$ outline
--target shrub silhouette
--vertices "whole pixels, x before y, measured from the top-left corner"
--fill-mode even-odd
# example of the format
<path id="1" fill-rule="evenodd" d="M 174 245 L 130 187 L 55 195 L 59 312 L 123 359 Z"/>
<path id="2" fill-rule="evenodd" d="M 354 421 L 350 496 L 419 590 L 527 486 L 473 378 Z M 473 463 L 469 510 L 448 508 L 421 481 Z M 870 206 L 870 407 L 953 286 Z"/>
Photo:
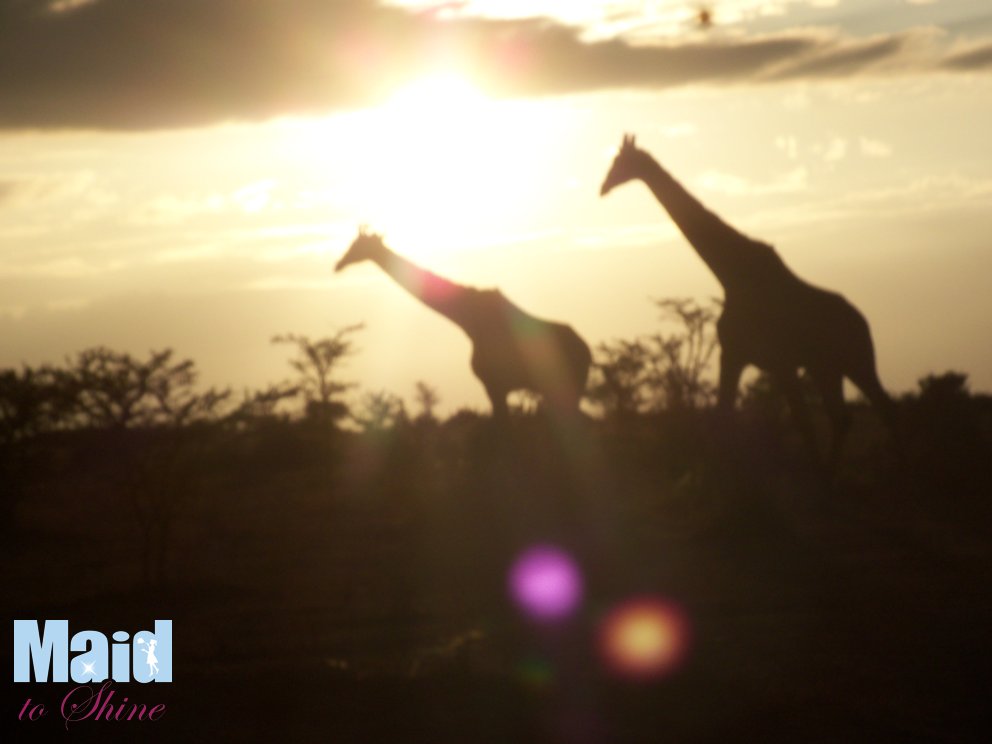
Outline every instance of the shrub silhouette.
<path id="1" fill-rule="evenodd" d="M 196 392 L 196 372 L 193 360 L 173 361 L 174 352 L 170 349 L 151 352 L 145 361 L 126 353 L 116 352 L 103 346 L 82 350 L 74 357 L 67 360 L 67 367 L 54 370 L 55 381 L 65 399 L 66 417 L 71 425 L 96 428 L 148 427 L 161 425 L 180 426 L 215 416 L 230 395 L 230 391 L 211 388 L 203 392 Z"/>
<path id="2" fill-rule="evenodd" d="M 365 431 L 380 432 L 408 422 L 409 420 L 403 400 L 397 395 L 384 391 L 376 391 L 374 392 L 366 392 L 361 398 L 359 411 L 352 415 L 353 420 Z"/>
<path id="3" fill-rule="evenodd" d="M 437 418 L 435 414 L 435 410 L 441 399 L 436 389 L 424 381 L 418 381 L 415 385 L 414 403 L 417 408 L 417 412 L 414 417 L 414 421 L 420 423 L 437 423 Z"/>
<path id="4" fill-rule="evenodd" d="M 637 414 L 684 409 L 696 410 L 712 404 L 715 396 L 715 387 L 712 381 L 712 358 L 716 347 L 715 324 L 719 304 L 713 301 L 705 305 L 691 299 L 674 298 L 656 300 L 655 305 L 661 312 L 661 320 L 674 328 L 631 340 L 619 339 L 602 343 L 596 347 L 592 380 L 586 397 L 606 416 L 628 417 Z"/>
<path id="5" fill-rule="evenodd" d="M 339 367 L 345 359 L 356 352 L 352 336 L 364 327 L 361 323 L 342 328 L 329 337 L 313 339 L 305 335 L 289 333 L 272 337 L 273 344 L 288 344 L 296 348 L 297 355 L 289 360 L 290 365 L 297 374 L 296 390 L 303 399 L 305 417 L 320 424 L 335 425 L 349 415 L 349 407 L 340 399 L 344 393 L 355 387 L 355 383 L 341 381 L 335 378 Z"/>

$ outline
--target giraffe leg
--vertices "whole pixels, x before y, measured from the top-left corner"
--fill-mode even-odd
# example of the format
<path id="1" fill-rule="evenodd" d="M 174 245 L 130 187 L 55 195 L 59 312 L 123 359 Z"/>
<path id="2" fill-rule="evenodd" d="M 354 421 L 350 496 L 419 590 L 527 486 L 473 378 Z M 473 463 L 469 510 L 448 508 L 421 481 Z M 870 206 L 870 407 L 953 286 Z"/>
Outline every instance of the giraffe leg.
<path id="1" fill-rule="evenodd" d="M 584 340 L 569 327 L 564 331 L 565 339 L 562 343 L 562 347 L 566 349 L 563 355 L 563 369 L 562 378 L 568 381 L 564 384 L 565 398 L 562 405 L 570 413 L 575 414 L 579 413 L 581 400 L 585 393 L 592 356 L 590 349 Z"/>
<path id="2" fill-rule="evenodd" d="M 507 398 L 508 393 L 503 389 L 483 382 L 484 386 L 491 403 L 492 411 L 492 416 L 494 420 L 507 420 L 509 413 Z"/>
<path id="3" fill-rule="evenodd" d="M 557 415 L 563 417 L 572 417 L 579 413 L 581 396 L 574 390 L 569 390 L 551 397 L 545 395 L 545 400 L 549 402 L 551 410 Z"/>
<path id="4" fill-rule="evenodd" d="M 903 457 L 903 444 L 900 432 L 896 422 L 895 405 L 892 400 L 882 386 L 873 362 L 865 368 L 848 376 L 867 398 L 889 432 L 899 456 Z"/>
<path id="5" fill-rule="evenodd" d="M 535 387 L 532 391 L 541 395 L 541 409 L 546 409 L 558 415 L 566 414 L 577 411 L 580 397 L 574 385 L 568 380 L 563 380 L 561 385 Z"/>
<path id="6" fill-rule="evenodd" d="M 849 430 L 851 421 L 843 399 L 843 376 L 838 372 L 815 371 L 812 375 L 820 394 L 831 424 L 831 437 L 827 460 L 827 466 L 830 472 L 834 471 L 839 463 L 841 452 Z"/>
<path id="7" fill-rule="evenodd" d="M 744 364 L 736 353 L 728 352 L 726 348 L 721 348 L 718 399 L 718 411 L 725 414 L 733 411 L 737 395 L 740 377 L 743 371 Z"/>
<path id="8" fill-rule="evenodd" d="M 811 456 L 815 462 L 820 463 L 819 450 L 813 425 L 803 393 L 797 370 L 777 370 L 774 374 L 775 379 L 785 394 L 790 409 Z"/>

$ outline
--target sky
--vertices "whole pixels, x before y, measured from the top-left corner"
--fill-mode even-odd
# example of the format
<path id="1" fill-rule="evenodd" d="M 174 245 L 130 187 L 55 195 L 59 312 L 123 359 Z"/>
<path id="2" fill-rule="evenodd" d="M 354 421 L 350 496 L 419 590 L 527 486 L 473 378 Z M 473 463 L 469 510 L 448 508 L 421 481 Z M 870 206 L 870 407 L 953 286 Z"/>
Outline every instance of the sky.
<path id="1" fill-rule="evenodd" d="M 166 347 L 195 360 L 203 383 L 249 390 L 289 377 L 286 347 L 269 344 L 274 334 L 290 332 L 320 337 L 353 323 L 366 323 L 341 377 L 411 399 L 417 379 L 437 387 L 444 411 L 488 405 L 468 366 L 469 341 L 456 327 L 415 301 L 372 264 L 332 273 L 362 223 L 383 234 L 390 247 L 453 281 L 499 289 L 528 312 L 572 325 L 592 345 L 659 329 L 653 297 L 719 297 L 720 287 L 642 184 L 626 185 L 601 200 L 598 189 L 624 133 L 629 132 L 699 199 L 742 232 L 771 243 L 800 277 L 846 295 L 872 325 L 883 383 L 895 393 L 911 390 L 922 375 L 952 369 L 967 372 L 973 389 L 992 391 L 992 146 L 992 7 L 987 0 L 712 0 L 710 24 L 699 22 L 700 3 L 572 0 L 471 0 L 443 3 L 408 0 L 0 0 L 0 367 L 61 362 L 67 355 L 97 344 L 139 354 Z"/>

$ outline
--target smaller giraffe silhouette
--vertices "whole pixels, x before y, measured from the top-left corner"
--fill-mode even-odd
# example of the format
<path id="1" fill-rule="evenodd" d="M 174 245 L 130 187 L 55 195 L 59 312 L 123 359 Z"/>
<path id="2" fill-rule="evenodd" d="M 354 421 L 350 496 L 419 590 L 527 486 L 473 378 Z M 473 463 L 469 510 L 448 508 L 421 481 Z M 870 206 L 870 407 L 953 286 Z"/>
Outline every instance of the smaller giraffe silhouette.
<path id="1" fill-rule="evenodd" d="M 721 350 L 718 406 L 725 411 L 734 407 L 740 375 L 746 365 L 754 365 L 768 372 L 774 381 L 783 388 L 802 433 L 813 453 L 817 452 L 815 437 L 803 398 L 797 371 L 805 369 L 819 390 L 831 422 L 832 435 L 826 464 L 835 466 L 850 424 L 843 398 L 843 381 L 846 376 L 864 393 L 900 443 L 893 422 L 893 405 L 877 376 L 874 347 L 867 321 L 857 308 L 839 294 L 813 286 L 794 274 L 770 245 L 743 235 L 701 204 L 648 153 L 636 146 L 634 137 L 627 135 L 602 185 L 601 197 L 623 183 L 639 179 L 647 186 L 724 288 L 726 305 L 716 327 Z"/>
<path id="2" fill-rule="evenodd" d="M 480 289 L 458 285 L 418 266 L 388 248 L 381 236 L 360 228 L 358 236 L 334 268 L 338 272 L 351 264 L 368 260 L 374 262 L 394 280 L 416 298 L 460 327 L 472 342 L 471 368 L 483 385 L 491 403 L 494 418 L 504 418 L 508 414 L 507 395 L 518 390 L 527 390 L 540 394 L 551 410 L 564 413 L 576 413 L 584 391 L 591 362 L 591 353 L 587 344 L 570 326 L 537 318 L 521 310 L 496 289 Z"/>

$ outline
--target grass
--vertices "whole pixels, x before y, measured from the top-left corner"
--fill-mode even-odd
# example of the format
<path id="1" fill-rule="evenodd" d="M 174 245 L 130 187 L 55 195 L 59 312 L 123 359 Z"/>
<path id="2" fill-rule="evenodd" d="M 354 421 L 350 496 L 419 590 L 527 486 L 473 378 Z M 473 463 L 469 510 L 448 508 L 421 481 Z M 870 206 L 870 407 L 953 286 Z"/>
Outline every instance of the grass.
<path id="1" fill-rule="evenodd" d="M 164 437 L 142 433 L 77 432 L 46 435 L 34 443 L 12 494 L 3 561 L 8 609 L 13 617 L 70 618 L 72 628 L 148 627 L 159 616 L 175 622 L 175 684 L 128 687 L 127 693 L 169 705 L 164 719 L 141 727 L 141 740 L 518 742 L 649 741 L 983 741 L 990 596 L 988 418 L 957 435 L 924 410 L 912 415 L 906 456 L 900 460 L 869 414 L 858 409 L 854 436 L 839 474 L 830 482 L 809 464 L 787 424 L 775 417 L 746 412 L 728 424 L 705 412 L 644 416 L 562 430 L 537 417 L 516 417 L 505 428 L 469 415 L 358 434 L 274 421 L 241 432 L 207 430 L 170 449 Z M 640 683 L 612 675 L 597 653 L 596 637 L 604 615 L 626 599 L 649 593 L 681 605 L 691 626 L 691 648 L 682 667 L 663 678 Z M 506 594 L 506 571 L 523 549 L 550 542 L 570 552 L 583 571 L 585 599 L 573 617 L 549 627 L 526 619 Z M 17 723 L 25 686 L 15 686 L 5 723 L 16 736 L 60 737 L 61 720 Z M 84 738 L 132 725 L 81 723 L 72 734 Z M 60 686 L 30 686 L 55 702 Z"/>

